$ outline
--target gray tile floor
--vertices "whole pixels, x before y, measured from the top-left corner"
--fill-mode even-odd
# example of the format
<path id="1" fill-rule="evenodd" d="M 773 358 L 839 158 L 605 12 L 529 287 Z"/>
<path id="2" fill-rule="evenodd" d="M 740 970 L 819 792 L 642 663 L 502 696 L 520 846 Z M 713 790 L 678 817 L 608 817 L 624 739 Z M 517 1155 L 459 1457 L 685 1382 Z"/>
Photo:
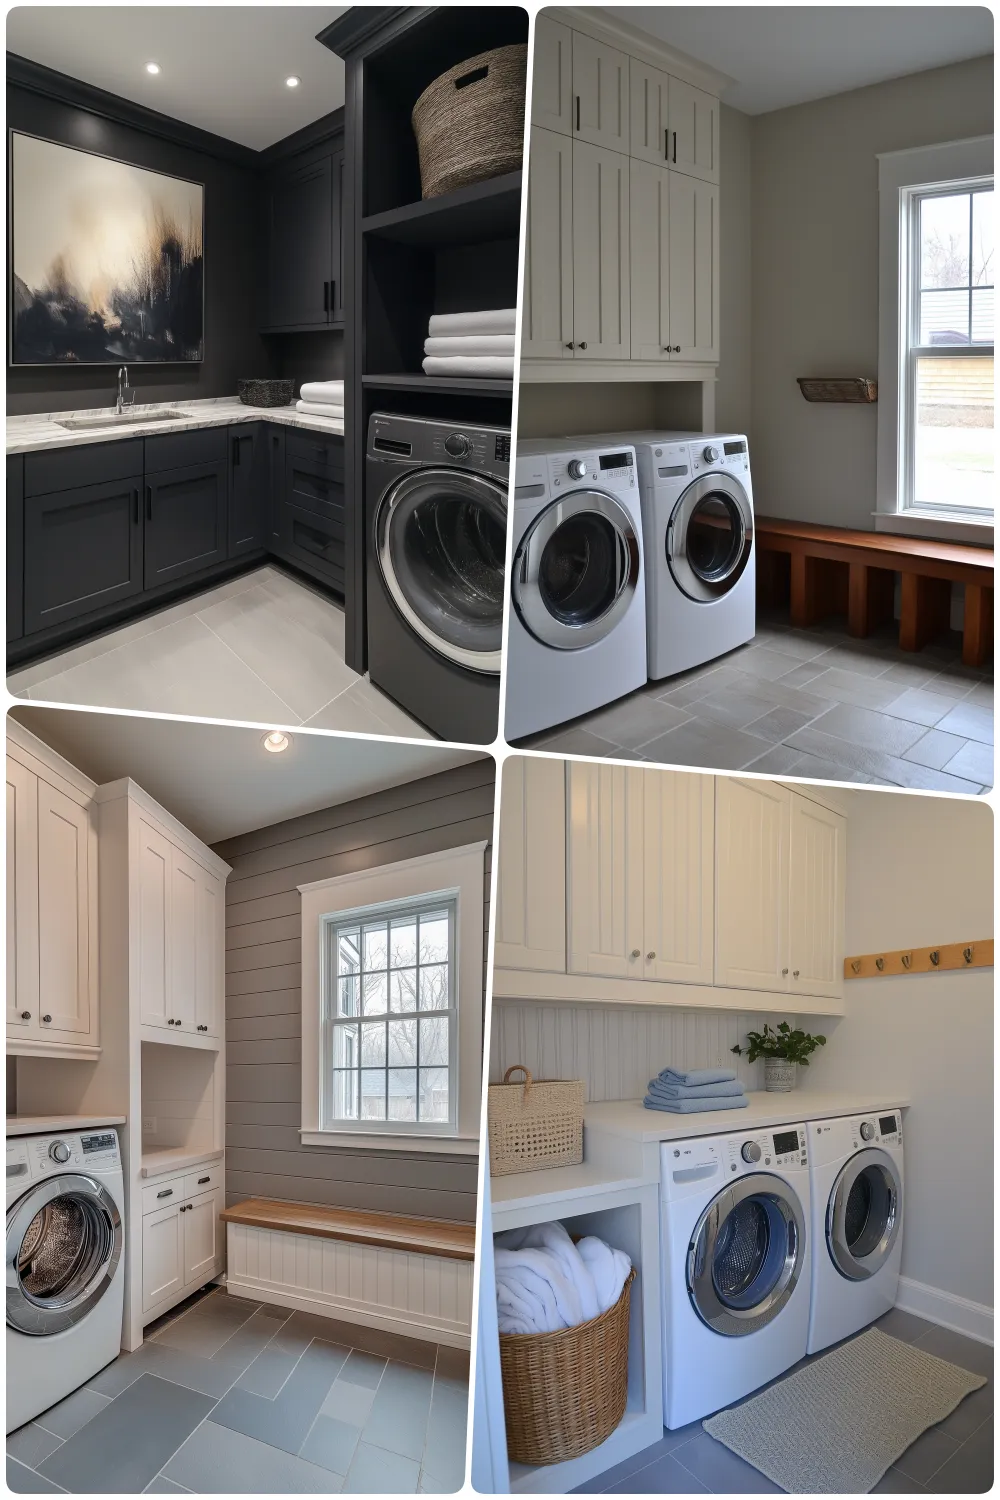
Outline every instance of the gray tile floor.
<path id="1" fill-rule="evenodd" d="M 121 1356 L 78 1391 L 7 1437 L 7 1482 L 11 1492 L 136 1493 L 454 1493 L 464 1482 L 469 1358 L 463 1351 L 233 1297 L 215 1288 L 185 1304 L 148 1330 L 146 1342 L 133 1354 Z"/>
<path id="2" fill-rule="evenodd" d="M 993 669 L 966 669 L 960 662 L 961 639 L 955 633 L 915 654 L 900 652 L 891 630 L 857 641 L 836 627 L 795 630 L 777 615 L 759 622 L 754 641 L 694 671 L 647 686 L 597 712 L 523 741 L 533 748 L 610 758 L 967 793 L 978 793 L 993 783 Z"/>
<path id="3" fill-rule="evenodd" d="M 343 610 L 334 601 L 269 564 L 8 676 L 10 694 L 32 700 L 215 718 L 379 735 L 431 738 L 428 731 L 344 662 L 345 630 Z"/>
<path id="4" fill-rule="evenodd" d="M 872 1493 L 985 1493 L 993 1485 L 993 1348 L 895 1309 L 876 1325 L 891 1335 L 988 1378 L 988 1384 L 967 1397 L 946 1420 L 923 1433 L 886 1473 Z M 725 1494 L 784 1493 L 770 1480 L 704 1431 L 700 1421 L 664 1434 L 659 1442 L 579 1488 L 578 1493 L 718 1493 Z"/>

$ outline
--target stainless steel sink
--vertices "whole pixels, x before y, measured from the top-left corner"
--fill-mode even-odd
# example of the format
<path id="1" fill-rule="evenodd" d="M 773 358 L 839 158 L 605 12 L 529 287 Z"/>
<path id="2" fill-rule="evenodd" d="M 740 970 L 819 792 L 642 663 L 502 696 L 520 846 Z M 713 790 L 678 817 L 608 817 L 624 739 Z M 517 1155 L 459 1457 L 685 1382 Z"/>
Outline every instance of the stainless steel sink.
<path id="1" fill-rule="evenodd" d="M 56 420 L 56 424 L 68 430 L 90 430 L 128 426 L 141 425 L 154 422 L 174 421 L 191 417 L 188 413 L 171 409 L 150 411 L 141 409 L 125 411 L 120 414 L 112 412 L 95 414 Z"/>

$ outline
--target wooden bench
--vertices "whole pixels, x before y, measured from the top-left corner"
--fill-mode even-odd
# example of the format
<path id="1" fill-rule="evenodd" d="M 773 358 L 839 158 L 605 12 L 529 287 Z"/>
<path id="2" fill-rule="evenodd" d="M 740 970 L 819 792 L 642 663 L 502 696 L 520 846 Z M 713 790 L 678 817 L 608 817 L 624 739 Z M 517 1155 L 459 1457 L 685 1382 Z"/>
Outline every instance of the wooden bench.
<path id="1" fill-rule="evenodd" d="M 993 549 L 882 533 L 871 533 L 761 516 L 754 520 L 757 555 L 758 601 L 765 606 L 789 601 L 792 625 L 805 628 L 832 614 L 847 614 L 849 634 L 862 638 L 893 617 L 895 574 L 901 577 L 900 649 L 915 652 L 949 628 L 951 587 L 955 582 L 964 586 L 963 664 L 981 667 L 991 654 L 993 631 Z M 788 555 L 791 567 L 783 575 L 778 558 Z"/>
<path id="2" fill-rule="evenodd" d="M 468 1261 L 475 1259 L 475 1225 L 379 1213 L 367 1212 L 264 1199 L 251 1198 L 224 1210 L 220 1217 L 225 1222 L 286 1233 L 296 1233 L 323 1239 L 346 1241 L 369 1246 Z"/>

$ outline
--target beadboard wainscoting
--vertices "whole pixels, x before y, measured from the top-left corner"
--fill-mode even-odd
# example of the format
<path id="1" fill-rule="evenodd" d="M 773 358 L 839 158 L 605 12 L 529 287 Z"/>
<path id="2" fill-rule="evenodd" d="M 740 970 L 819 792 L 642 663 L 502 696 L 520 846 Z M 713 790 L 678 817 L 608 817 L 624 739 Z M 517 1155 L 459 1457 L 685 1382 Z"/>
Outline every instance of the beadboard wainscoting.
<path id="1" fill-rule="evenodd" d="M 675 1007 L 649 1007 L 548 1004 L 503 1000 L 494 1002 L 490 1056 L 490 1082 L 500 1082 L 507 1068 L 522 1063 L 538 1078 L 583 1078 L 588 1102 L 641 1098 L 652 1075 L 668 1065 L 677 1068 L 732 1066 L 749 1091 L 763 1088 L 763 1062 L 750 1063 L 730 1052 L 735 1043 L 744 1043 L 748 1028 L 760 1029 L 765 1021 L 774 1026 L 784 1019 L 795 1025 L 794 1015 L 750 1013 Z"/>
<path id="2" fill-rule="evenodd" d="M 228 1225 L 227 1289 L 232 1293 L 403 1334 L 468 1349 L 471 1330 L 473 1262 L 269 1230 L 233 1223 Z"/>
<path id="3" fill-rule="evenodd" d="M 220 845 L 233 871 L 226 888 L 227 1206 L 252 1196 L 465 1222 L 476 1220 L 477 1158 L 401 1150 L 301 1145 L 301 885 L 492 838 L 495 768 L 491 757 L 241 836 Z M 487 842 L 484 929 L 488 932 L 491 844 Z M 318 1037 L 304 1041 L 314 1053 Z"/>

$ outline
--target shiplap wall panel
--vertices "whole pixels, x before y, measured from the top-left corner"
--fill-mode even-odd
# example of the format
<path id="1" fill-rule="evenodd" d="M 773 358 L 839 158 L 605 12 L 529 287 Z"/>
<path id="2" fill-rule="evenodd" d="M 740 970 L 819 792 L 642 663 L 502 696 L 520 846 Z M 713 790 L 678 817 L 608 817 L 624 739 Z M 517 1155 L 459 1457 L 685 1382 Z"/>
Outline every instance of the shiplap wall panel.
<path id="1" fill-rule="evenodd" d="M 489 1081 L 500 1082 L 506 1069 L 520 1062 L 539 1078 L 583 1078 L 588 1102 L 642 1097 L 653 1074 L 668 1065 L 679 1068 L 731 1066 L 749 1089 L 763 1088 L 763 1062 L 750 1063 L 730 1052 L 734 1043 L 745 1044 L 747 1028 L 760 1029 L 764 1022 L 794 1021 L 792 1014 L 765 1014 L 675 1007 L 579 1006 L 497 1000 L 493 1007 Z"/>
<path id="2" fill-rule="evenodd" d="M 360 1152 L 350 1147 L 310 1148 L 299 1145 L 301 1069 L 300 885 L 482 840 L 492 842 L 495 768 L 491 758 L 229 840 L 216 850 L 233 867 L 226 889 L 227 1145 L 227 1203 L 255 1196 L 474 1222 L 478 1163 L 471 1158 L 406 1152 Z M 489 931 L 490 848 L 486 849 L 484 931 Z"/>

